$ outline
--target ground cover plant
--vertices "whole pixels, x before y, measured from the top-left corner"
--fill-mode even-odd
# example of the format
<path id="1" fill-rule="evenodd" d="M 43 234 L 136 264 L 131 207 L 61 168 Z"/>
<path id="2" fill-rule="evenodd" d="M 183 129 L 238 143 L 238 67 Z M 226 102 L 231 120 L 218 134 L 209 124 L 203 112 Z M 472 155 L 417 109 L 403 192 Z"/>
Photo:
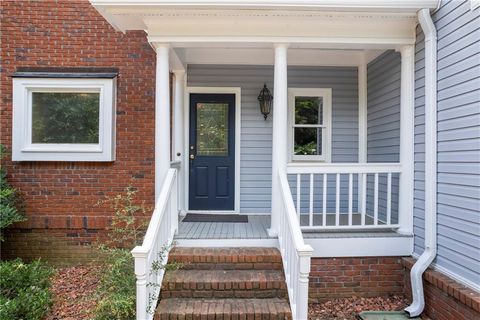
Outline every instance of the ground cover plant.
<path id="1" fill-rule="evenodd" d="M 3 235 L 4 229 L 13 224 L 17 222 L 24 221 L 25 219 L 23 215 L 23 204 L 19 193 L 16 189 L 11 186 L 7 180 L 7 173 L 2 163 L 0 166 L 0 241 L 3 241 Z M 6 156 L 7 152 L 6 148 L 2 145 L 0 145 L 0 162 Z"/>
<path id="2" fill-rule="evenodd" d="M 52 298 L 50 290 L 50 278 L 54 269 L 39 261 L 35 261 L 31 263 L 24 263 L 19 259 L 9 261 L 2 261 L 0 264 L 0 319 L 36 320 L 41 319 L 47 314 L 52 302 Z"/>

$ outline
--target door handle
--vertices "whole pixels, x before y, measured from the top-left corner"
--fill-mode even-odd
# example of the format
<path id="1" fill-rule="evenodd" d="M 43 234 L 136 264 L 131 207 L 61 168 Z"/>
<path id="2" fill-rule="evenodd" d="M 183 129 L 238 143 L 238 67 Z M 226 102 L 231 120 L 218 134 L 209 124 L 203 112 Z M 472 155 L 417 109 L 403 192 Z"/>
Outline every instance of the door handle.
<path id="1" fill-rule="evenodd" d="M 191 159 L 189 160 L 194 160 L 195 158 L 196 157 L 192 154 L 190 154 L 189 158 Z"/>

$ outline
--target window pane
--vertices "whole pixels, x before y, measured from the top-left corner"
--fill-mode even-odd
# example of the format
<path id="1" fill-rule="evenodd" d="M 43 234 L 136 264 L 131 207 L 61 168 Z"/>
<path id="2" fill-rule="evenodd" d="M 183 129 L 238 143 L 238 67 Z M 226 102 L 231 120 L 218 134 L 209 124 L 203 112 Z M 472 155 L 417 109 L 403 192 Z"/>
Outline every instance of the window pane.
<path id="1" fill-rule="evenodd" d="M 322 155 L 322 128 L 294 128 L 294 155 Z"/>
<path id="2" fill-rule="evenodd" d="M 323 124 L 323 97 L 306 97 L 296 96 L 295 99 L 295 124 Z"/>
<path id="3" fill-rule="evenodd" d="M 48 92 L 32 92 L 32 143 L 61 143 L 94 144 L 99 143 L 99 93 L 70 93 Z"/>
<path id="4" fill-rule="evenodd" d="M 229 105 L 220 103 L 197 103 L 197 155 L 204 156 L 228 156 L 228 113 Z"/>

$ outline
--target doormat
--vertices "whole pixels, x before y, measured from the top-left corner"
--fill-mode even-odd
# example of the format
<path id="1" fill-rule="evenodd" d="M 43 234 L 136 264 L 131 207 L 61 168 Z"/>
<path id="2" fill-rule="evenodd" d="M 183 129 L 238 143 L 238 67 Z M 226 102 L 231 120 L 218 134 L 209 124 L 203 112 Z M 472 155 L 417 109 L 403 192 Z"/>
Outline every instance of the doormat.
<path id="1" fill-rule="evenodd" d="M 413 320 L 418 319 L 416 320 L 420 320 L 422 319 L 417 317 L 413 318 L 409 318 L 407 314 L 403 311 L 364 311 L 366 312 L 361 312 L 358 316 L 359 319 L 366 320 Z"/>
<path id="2" fill-rule="evenodd" d="M 203 222 L 226 223 L 248 223 L 248 215 L 226 214 L 194 214 L 188 213 L 182 221 L 183 222 Z"/>

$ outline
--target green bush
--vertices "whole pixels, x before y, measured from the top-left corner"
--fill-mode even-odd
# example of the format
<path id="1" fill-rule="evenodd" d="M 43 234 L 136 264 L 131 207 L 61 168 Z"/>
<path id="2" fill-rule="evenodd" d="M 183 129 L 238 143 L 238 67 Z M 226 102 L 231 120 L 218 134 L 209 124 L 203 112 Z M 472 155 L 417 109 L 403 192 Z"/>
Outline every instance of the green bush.
<path id="1" fill-rule="evenodd" d="M 0 319 L 5 320 L 9 319 L 30 320 L 42 319 L 47 314 L 52 303 L 50 288 L 50 278 L 53 273 L 52 269 L 39 261 L 35 261 L 29 264 L 24 263 L 19 259 L 11 261 L 4 261 L 0 262 Z"/>
<path id="2" fill-rule="evenodd" d="M 11 187 L 6 178 L 7 174 L 3 166 L 0 166 L 0 241 L 3 241 L 3 229 L 14 223 L 26 220 L 22 214 L 23 205 L 21 199 L 17 190 Z M 0 145 L 0 160 L 2 160 L 6 153 L 6 148 L 2 145 Z"/>
<path id="3" fill-rule="evenodd" d="M 131 249 L 140 243 L 146 226 L 140 218 L 145 215 L 149 209 L 143 203 L 137 204 L 136 197 L 136 190 L 131 187 L 127 187 L 124 194 L 120 194 L 112 197 L 106 197 L 97 203 L 97 207 L 107 205 L 112 212 L 112 218 L 110 228 L 108 229 L 107 240 L 100 244 L 97 248 L 99 252 L 99 261 L 102 266 L 99 277 L 100 279 L 100 284 L 97 290 L 98 302 L 95 312 L 95 320 L 107 320 L 111 319 L 128 320 L 135 318 L 136 300 L 136 280 L 134 272 L 134 260 L 130 252 Z"/>
<path id="4" fill-rule="evenodd" d="M 111 319 L 128 320 L 135 318 L 135 300 L 136 280 L 134 272 L 134 260 L 129 250 L 103 247 L 102 251 L 104 258 L 103 266 L 100 277 L 100 284 L 97 293 L 99 296 L 95 314 L 95 320 L 107 320 Z"/>

